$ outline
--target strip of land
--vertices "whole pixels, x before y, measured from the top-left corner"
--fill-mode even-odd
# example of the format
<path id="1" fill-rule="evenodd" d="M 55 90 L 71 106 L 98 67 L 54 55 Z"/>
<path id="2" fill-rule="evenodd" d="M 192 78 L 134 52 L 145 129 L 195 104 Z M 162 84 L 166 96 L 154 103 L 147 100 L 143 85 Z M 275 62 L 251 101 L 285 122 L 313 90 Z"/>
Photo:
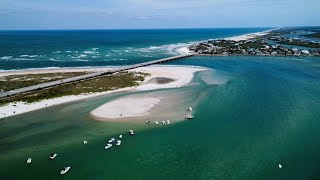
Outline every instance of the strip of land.
<path id="1" fill-rule="evenodd" d="M 236 41 L 244 41 L 253 39 L 259 37 L 264 36 L 277 29 L 271 29 L 273 30 L 269 30 L 260 32 L 247 34 L 243 35 L 237 36 L 226 38 L 225 39 L 225 40 Z"/>
<path id="2" fill-rule="evenodd" d="M 141 67 L 144 67 L 157 64 L 168 62 L 184 58 L 190 57 L 196 54 L 192 53 L 191 53 L 189 54 L 176 56 L 155 60 L 131 65 L 123 66 L 105 71 L 103 72 L 92 73 L 79 76 L 62 79 L 60 80 L 52 81 L 45 83 L 38 84 L 31 86 L 26 87 L 12 90 L 10 91 L 0 92 L 0 98 L 6 98 L 12 96 L 29 92 L 41 90 L 43 89 L 61 85 L 64 84 L 77 82 L 94 78 L 108 75 L 134 69 Z"/>
<path id="3" fill-rule="evenodd" d="M 5 103 L 0 108 L 0 118 L 7 117 L 28 112 L 47 107 L 53 106 L 59 104 L 70 102 L 117 92 L 132 91 L 140 91 L 167 88 L 173 88 L 185 86 L 187 84 L 192 80 L 195 72 L 206 70 L 205 68 L 193 66 L 150 66 L 134 69 L 127 72 L 117 74 L 105 77 L 105 79 L 101 77 L 94 79 L 73 84 L 69 84 L 40 91 L 35 93 L 33 92 L 27 95 L 23 94 L 20 100 L 16 101 L 11 99 L 9 103 Z M 54 73 L 57 71 L 61 71 L 61 69 L 47 69 L 44 73 Z M 105 70 L 105 68 L 93 68 L 89 71 L 98 71 Z M 18 71 L 17 73 L 22 74 L 27 73 L 27 72 Z M 31 98 L 30 102 L 23 99 L 24 98 Z M 13 70 L 9 75 L 15 75 Z M 88 68 L 85 68 L 84 71 L 88 71 Z M 77 69 L 75 70 L 78 72 L 81 70 Z M 42 99 L 36 99 L 40 96 Z M 53 97 L 57 95 L 59 97 Z"/>

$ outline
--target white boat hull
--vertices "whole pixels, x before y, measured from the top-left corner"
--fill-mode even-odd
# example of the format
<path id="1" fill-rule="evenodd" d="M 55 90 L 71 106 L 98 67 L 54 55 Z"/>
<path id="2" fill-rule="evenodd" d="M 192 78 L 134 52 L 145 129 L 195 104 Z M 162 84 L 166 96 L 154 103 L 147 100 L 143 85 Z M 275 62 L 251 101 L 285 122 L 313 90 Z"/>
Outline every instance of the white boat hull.
<path id="1" fill-rule="evenodd" d="M 121 141 L 119 139 L 116 144 L 118 146 L 122 145 L 121 144 Z"/>
<path id="2" fill-rule="evenodd" d="M 50 160 L 53 160 L 57 155 L 58 154 L 54 154 L 48 158 L 52 159 Z"/>
<path id="3" fill-rule="evenodd" d="M 32 159 L 30 158 L 27 159 L 27 164 L 30 164 L 32 161 Z"/>
<path id="4" fill-rule="evenodd" d="M 105 150 L 106 150 L 112 147 L 112 144 L 107 144 L 107 146 L 105 146 Z"/>
<path id="5" fill-rule="evenodd" d="M 70 167 L 68 167 L 64 168 L 63 170 L 61 170 L 60 174 L 63 175 L 67 173 L 70 169 Z"/>

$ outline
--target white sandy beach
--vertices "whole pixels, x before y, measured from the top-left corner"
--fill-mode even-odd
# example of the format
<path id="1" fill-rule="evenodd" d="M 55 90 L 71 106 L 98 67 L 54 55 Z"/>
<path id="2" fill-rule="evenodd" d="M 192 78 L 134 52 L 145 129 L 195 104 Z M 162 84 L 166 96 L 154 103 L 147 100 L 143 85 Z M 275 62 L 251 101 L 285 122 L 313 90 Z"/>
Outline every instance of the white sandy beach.
<path id="1" fill-rule="evenodd" d="M 247 34 L 243 35 L 237 36 L 226 38 L 224 39 L 229 40 L 240 41 L 244 40 L 248 40 L 261 36 L 266 35 L 270 32 L 276 29 L 273 29 L 269 30 L 260 32 Z"/>
<path id="2" fill-rule="evenodd" d="M 108 94 L 117 92 L 130 91 L 141 91 L 158 89 L 167 88 L 175 88 L 184 86 L 190 82 L 193 78 L 195 72 L 206 70 L 205 68 L 192 66 L 163 66 L 159 65 L 157 66 L 153 66 L 138 68 L 130 71 L 148 73 L 151 75 L 146 77 L 144 81 L 139 85 L 135 87 L 131 87 L 125 88 L 99 93 L 93 93 L 80 95 L 66 96 L 61 97 L 57 98 L 44 100 L 37 102 L 26 104 L 28 103 L 21 102 L 11 103 L 7 105 L 0 107 L 0 119 L 44 108 L 56 105 L 79 100 Z M 77 68 L 73 69 L 69 68 L 67 69 L 42 69 L 38 72 L 35 70 L 31 70 L 32 73 L 44 73 L 67 72 L 75 72 L 72 70 L 81 71 L 101 71 L 109 68 L 82 68 L 84 69 Z M 0 73 L 0 76 L 18 74 L 28 74 L 31 72 L 29 71 L 16 71 L 4 72 Z M 173 81 L 168 83 L 162 84 L 156 83 L 151 80 L 155 78 L 167 78 Z"/>
<path id="3" fill-rule="evenodd" d="M 180 48 L 179 47 L 178 52 L 180 52 L 182 54 L 190 54 L 191 52 L 188 47 L 188 46 Z"/>

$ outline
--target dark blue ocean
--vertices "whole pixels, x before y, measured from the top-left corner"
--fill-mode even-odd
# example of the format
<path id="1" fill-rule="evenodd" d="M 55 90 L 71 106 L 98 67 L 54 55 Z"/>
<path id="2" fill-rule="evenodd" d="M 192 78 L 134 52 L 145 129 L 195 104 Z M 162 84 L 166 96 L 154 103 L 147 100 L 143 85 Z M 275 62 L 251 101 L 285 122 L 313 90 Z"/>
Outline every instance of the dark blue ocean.
<path id="1" fill-rule="evenodd" d="M 150 30 L 66 30 L 44 31 L 0 31 L 0 70 L 20 69 L 31 68 L 70 67 L 99 66 L 109 66 L 133 64 L 175 55 L 184 53 L 180 49 L 195 42 L 209 39 L 222 38 L 267 30 L 269 28 L 235 28 L 233 29 L 217 28 L 215 29 L 172 29 Z"/>

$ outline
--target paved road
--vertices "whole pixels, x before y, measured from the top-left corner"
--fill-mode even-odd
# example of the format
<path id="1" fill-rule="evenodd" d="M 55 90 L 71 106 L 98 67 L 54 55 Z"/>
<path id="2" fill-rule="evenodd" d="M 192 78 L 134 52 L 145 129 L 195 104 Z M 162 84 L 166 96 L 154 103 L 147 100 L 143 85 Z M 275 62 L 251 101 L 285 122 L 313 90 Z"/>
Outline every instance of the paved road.
<path id="1" fill-rule="evenodd" d="M 47 88 L 64 84 L 68 83 L 75 82 L 82 80 L 84 80 L 101 76 L 112 74 L 118 72 L 124 71 L 141 67 L 150 66 L 148 65 L 158 64 L 171 61 L 188 57 L 194 56 L 196 54 L 191 54 L 187 55 L 184 55 L 171 57 L 152 61 L 147 62 L 139 64 L 130 65 L 128 66 L 122 66 L 119 68 L 117 68 L 103 72 L 92 73 L 84 75 L 68 78 L 61 80 L 54 81 L 40 84 L 22 88 L 9 91 L 0 93 L 0 99 L 5 98 L 16 95 L 28 92 L 35 91 Z"/>

